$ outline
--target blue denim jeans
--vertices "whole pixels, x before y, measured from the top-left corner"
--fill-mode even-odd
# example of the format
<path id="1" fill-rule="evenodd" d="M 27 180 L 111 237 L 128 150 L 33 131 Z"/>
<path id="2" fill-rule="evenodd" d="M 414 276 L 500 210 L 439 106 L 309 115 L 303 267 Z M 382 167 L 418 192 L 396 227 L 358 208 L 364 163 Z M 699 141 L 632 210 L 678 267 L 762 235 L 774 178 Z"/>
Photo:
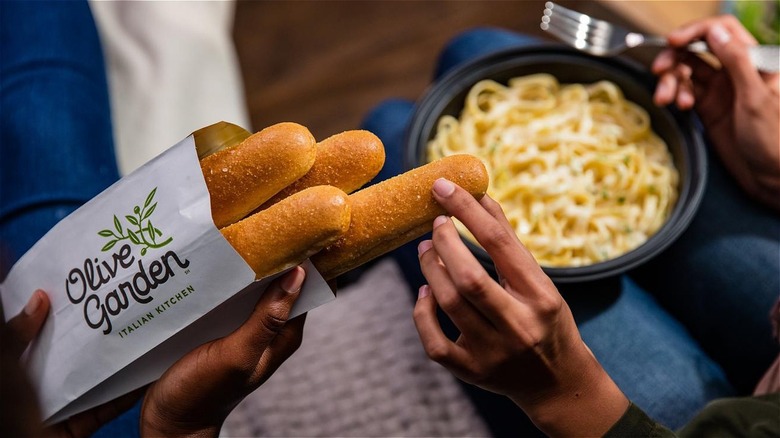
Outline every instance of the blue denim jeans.
<path id="1" fill-rule="evenodd" d="M 0 2 L 0 54 L 0 111 L 0 155 L 2 159 L 0 178 L 0 237 L 5 255 L 12 261 L 16 260 L 59 220 L 116 180 L 118 175 L 114 154 L 105 70 L 97 33 L 86 2 L 12 2 Z"/>
<path id="2" fill-rule="evenodd" d="M 114 153 L 111 118 L 104 60 L 96 28 L 87 2 L 48 2 L 2 1 L 0 7 L 0 162 L 0 278 L 4 278 L 13 263 L 62 218 L 117 180 L 119 176 Z M 98 436 L 138 436 L 138 420 L 139 404 L 134 409 L 99 431 Z"/>
<path id="3" fill-rule="evenodd" d="M 630 399 L 657 420 L 674 429 L 681 426 L 709 401 L 716 398 L 749 393 L 777 354 L 777 348 L 771 338 L 768 313 L 780 290 L 780 220 L 769 211 L 749 201 L 710 152 L 707 191 L 696 218 L 679 240 L 651 262 L 621 277 L 580 285 L 558 285 L 577 319 L 582 336 L 604 367 Z M 382 102 L 366 116 L 362 127 L 375 133 L 384 141 L 388 160 L 377 180 L 388 178 L 402 171 L 405 130 L 414 107 L 414 102 L 396 99 Z M 501 49 L 536 43 L 533 38 L 497 29 L 481 28 L 466 32 L 453 39 L 440 56 L 434 80 L 464 62 Z M 490 396 L 475 387 L 466 386 L 496 435 L 532 434 L 517 423 L 523 414 L 505 399 Z M 419 240 L 392 252 L 413 291 L 425 282 L 418 265 L 416 244 Z"/>

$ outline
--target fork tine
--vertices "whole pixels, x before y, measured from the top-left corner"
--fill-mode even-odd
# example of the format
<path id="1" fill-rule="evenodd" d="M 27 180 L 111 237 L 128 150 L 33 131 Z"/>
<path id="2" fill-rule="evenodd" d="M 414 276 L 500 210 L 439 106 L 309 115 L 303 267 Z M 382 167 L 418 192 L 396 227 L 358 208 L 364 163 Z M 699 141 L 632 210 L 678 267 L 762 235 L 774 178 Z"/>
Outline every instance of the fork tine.
<path id="1" fill-rule="evenodd" d="M 603 55 L 607 53 L 606 48 L 606 42 L 603 38 L 596 35 L 587 34 L 583 35 L 578 32 L 576 28 L 573 28 L 567 25 L 561 25 L 560 22 L 551 21 L 546 27 L 542 26 L 543 29 L 554 35 L 565 43 L 578 49 L 583 50 L 595 55 Z"/>
<path id="2" fill-rule="evenodd" d="M 613 25 L 610 23 L 564 7 L 553 2 L 547 2 L 545 5 L 545 9 L 550 11 L 550 16 L 552 20 L 552 15 L 559 15 L 577 23 L 581 23 L 593 28 L 603 31 L 610 31 Z"/>
<path id="3" fill-rule="evenodd" d="M 605 47 L 609 42 L 609 34 L 605 34 L 602 32 L 595 32 L 590 28 L 583 29 L 583 27 L 572 25 L 570 21 L 550 20 L 549 25 L 560 29 L 565 32 L 570 34 L 579 39 L 585 40 L 587 43 Z"/>
<path id="4" fill-rule="evenodd" d="M 609 23 L 601 20 L 593 19 L 584 14 L 569 10 L 554 4 L 551 5 L 556 9 L 545 9 L 545 14 L 542 18 L 543 22 L 558 24 L 562 27 L 568 27 L 573 29 L 572 32 L 577 32 L 578 37 L 583 38 L 593 36 L 601 39 L 595 44 L 602 44 L 607 45 L 613 33 L 613 26 Z"/>
<path id="5" fill-rule="evenodd" d="M 603 27 L 594 27 L 587 23 L 585 23 L 576 20 L 571 17 L 553 13 L 549 16 L 542 17 L 544 22 L 550 25 L 556 25 L 562 28 L 570 28 L 572 33 L 580 33 L 584 36 L 591 35 L 605 39 L 609 38 L 611 31 L 611 29 Z"/>

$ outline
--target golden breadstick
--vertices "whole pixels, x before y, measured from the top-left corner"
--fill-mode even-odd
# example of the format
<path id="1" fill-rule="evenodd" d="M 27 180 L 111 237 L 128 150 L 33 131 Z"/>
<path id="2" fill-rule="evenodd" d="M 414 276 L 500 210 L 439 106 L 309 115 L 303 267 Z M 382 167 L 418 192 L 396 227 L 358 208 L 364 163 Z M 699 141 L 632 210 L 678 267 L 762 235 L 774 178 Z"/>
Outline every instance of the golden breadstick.
<path id="1" fill-rule="evenodd" d="M 312 167 L 305 175 L 282 190 L 261 206 L 260 210 L 264 209 L 284 198 L 309 187 L 320 185 L 330 185 L 338 188 L 349 194 L 363 186 L 376 176 L 383 166 L 385 158 L 385 152 L 381 140 L 369 131 L 361 130 L 353 130 L 334 135 L 318 143 L 316 147 L 316 158 Z"/>
<path id="2" fill-rule="evenodd" d="M 439 178 L 446 178 L 467 190 L 478 199 L 484 195 L 488 186 L 488 176 L 485 166 L 478 158 L 468 155 L 453 155 L 430 163 L 356 192 L 349 196 L 352 211 L 350 227 L 344 236 L 328 247 L 311 258 L 312 262 L 325 279 L 331 279 L 398 247 L 430 231 L 435 217 L 446 213 L 434 199 L 431 192 L 434 181 Z"/>
<path id="3" fill-rule="evenodd" d="M 350 205 L 347 195 L 339 189 L 329 186 L 315 186 L 297 193 L 264 210 L 242 220 L 221 230 L 224 237 L 254 270 L 257 278 L 262 278 L 299 264 L 315 253 L 335 241 L 347 231 L 350 221 Z"/>
<path id="4" fill-rule="evenodd" d="M 243 218 L 285 187 L 307 173 L 314 163 L 316 152 L 316 142 L 308 129 L 301 125 L 293 123 L 278 123 L 252 135 L 237 145 L 216 152 L 200 160 L 201 167 L 211 199 L 212 216 L 217 227 L 222 228 Z"/>

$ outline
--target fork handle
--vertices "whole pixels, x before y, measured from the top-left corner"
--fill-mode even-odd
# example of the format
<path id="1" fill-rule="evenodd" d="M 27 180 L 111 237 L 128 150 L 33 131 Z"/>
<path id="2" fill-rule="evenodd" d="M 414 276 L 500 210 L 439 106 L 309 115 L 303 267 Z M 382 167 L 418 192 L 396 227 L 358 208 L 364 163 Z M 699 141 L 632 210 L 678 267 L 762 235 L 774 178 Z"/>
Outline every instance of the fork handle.
<path id="1" fill-rule="evenodd" d="M 668 41 L 665 37 L 653 35 L 643 35 L 642 45 L 664 47 L 668 45 Z M 705 41 L 697 41 L 692 43 L 687 46 L 687 50 L 694 53 L 703 53 L 708 51 L 708 47 Z"/>
<path id="2" fill-rule="evenodd" d="M 767 73 L 777 73 L 780 69 L 780 46 L 774 45 L 762 45 L 758 46 L 753 46 L 749 48 L 751 60 L 758 70 Z"/>
<path id="3" fill-rule="evenodd" d="M 780 71 L 780 46 L 776 45 L 759 45 L 748 47 L 749 56 L 753 64 L 758 71 L 766 73 L 776 73 Z M 705 53 L 710 51 L 705 41 L 697 41 L 687 46 L 688 50 L 695 53 Z"/>

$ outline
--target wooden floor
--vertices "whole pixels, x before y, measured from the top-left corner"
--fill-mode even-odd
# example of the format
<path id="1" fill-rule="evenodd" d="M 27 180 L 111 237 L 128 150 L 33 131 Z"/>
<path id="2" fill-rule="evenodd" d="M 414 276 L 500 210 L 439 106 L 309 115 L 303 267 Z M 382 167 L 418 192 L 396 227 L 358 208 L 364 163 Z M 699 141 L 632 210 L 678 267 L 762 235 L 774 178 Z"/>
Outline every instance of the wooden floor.
<path id="1" fill-rule="evenodd" d="M 366 112 L 380 101 L 392 97 L 419 99 L 430 81 L 438 53 L 448 40 L 464 30 L 479 26 L 495 26 L 545 37 L 539 26 L 544 0 L 502 1 L 309 1 L 244 1 L 237 4 L 234 36 L 242 69 L 253 128 L 258 129 L 280 121 L 294 121 L 307 126 L 318 139 L 349 129 L 357 128 Z M 620 9 L 603 2 L 581 1 L 561 1 L 562 4 L 599 17 L 627 25 L 626 13 L 616 14 Z M 649 16 L 637 10 L 639 2 L 629 2 L 634 16 Z"/>

